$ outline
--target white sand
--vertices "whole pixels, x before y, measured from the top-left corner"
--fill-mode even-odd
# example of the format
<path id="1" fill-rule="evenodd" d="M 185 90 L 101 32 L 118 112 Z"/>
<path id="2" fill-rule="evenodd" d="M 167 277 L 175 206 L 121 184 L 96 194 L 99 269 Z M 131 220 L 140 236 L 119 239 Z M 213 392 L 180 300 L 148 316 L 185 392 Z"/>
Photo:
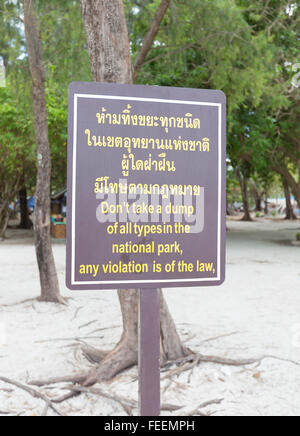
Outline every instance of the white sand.
<path id="1" fill-rule="evenodd" d="M 249 358 L 270 355 L 289 360 L 300 362 L 300 248 L 292 246 L 290 242 L 300 230 L 300 222 L 262 221 L 253 223 L 230 222 L 228 238 L 228 264 L 226 284 L 219 288 L 202 288 L 165 290 L 166 297 L 183 339 L 188 340 L 189 347 L 204 354 L 232 358 Z M 1 275 L 0 280 L 0 376 L 9 377 L 24 383 L 31 379 L 54 377 L 74 373 L 88 368 L 88 364 L 81 356 L 76 338 L 80 338 L 99 348 L 110 349 L 117 343 L 121 333 L 121 319 L 116 292 L 112 291 L 71 293 L 64 286 L 65 243 L 54 243 L 54 251 L 63 295 L 72 298 L 67 307 L 38 303 L 34 301 L 13 305 L 24 300 L 36 297 L 39 293 L 39 281 L 31 232 L 11 232 L 8 240 L 0 244 Z M 214 412 L 218 415 L 281 415 L 285 416 L 300 415 L 300 366 L 284 361 L 268 358 L 261 364 L 235 368 L 210 364 L 202 364 L 191 373 L 186 373 L 171 381 L 162 381 L 163 402 L 186 406 L 185 411 L 193 410 L 197 404 L 217 398 L 225 398 L 221 405 L 208 407 L 204 412 Z M 12 386 L 0 382 L 0 412 L 9 411 L 26 415 L 40 415 L 45 407 L 43 402 Z M 114 402 L 86 394 L 57 406 L 60 411 L 69 415 L 119 415 L 125 412 Z M 108 393 L 116 393 L 128 398 L 137 399 L 137 367 L 119 376 L 114 382 L 101 385 Z M 53 398 L 66 392 L 62 390 L 46 388 L 39 390 Z M 231 335 L 206 342 L 204 341 L 221 335 Z M 92 321 L 96 322 L 86 327 L 79 328 Z"/>

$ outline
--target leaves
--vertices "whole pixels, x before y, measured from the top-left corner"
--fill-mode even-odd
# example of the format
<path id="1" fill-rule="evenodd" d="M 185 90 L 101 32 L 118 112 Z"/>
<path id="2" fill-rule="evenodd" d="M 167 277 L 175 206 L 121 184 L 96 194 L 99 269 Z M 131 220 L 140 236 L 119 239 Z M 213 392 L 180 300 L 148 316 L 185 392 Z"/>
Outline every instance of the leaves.
<path id="1" fill-rule="evenodd" d="M 273 163 L 284 164 L 299 186 L 300 182 L 295 176 L 296 170 L 300 172 L 299 163 L 299 125 L 299 105 L 300 89 L 292 88 L 293 65 L 299 61 L 300 45 L 300 0 L 294 0 L 292 8 L 287 0 L 214 0 L 173 0 L 138 79 L 138 83 L 152 85 L 222 89 L 228 96 L 228 147 L 229 169 L 236 166 L 245 167 L 255 179 L 272 180 L 274 172 Z M 52 161 L 52 190 L 60 189 L 66 182 L 67 102 L 68 84 L 73 81 L 91 81 L 91 75 L 85 33 L 83 27 L 79 1 L 38 0 L 38 9 L 46 76 L 47 107 Z M 0 56 L 6 56 L 8 64 L 8 88 L 0 90 L 0 174 L 13 177 L 21 171 L 25 171 L 28 190 L 33 190 L 35 182 L 35 150 L 33 128 L 31 85 L 22 22 L 22 9 L 19 1 L 9 2 L 0 0 Z M 160 0 L 124 0 L 133 60 L 138 52 Z M 235 191 L 234 171 L 229 170 L 228 181 Z"/>

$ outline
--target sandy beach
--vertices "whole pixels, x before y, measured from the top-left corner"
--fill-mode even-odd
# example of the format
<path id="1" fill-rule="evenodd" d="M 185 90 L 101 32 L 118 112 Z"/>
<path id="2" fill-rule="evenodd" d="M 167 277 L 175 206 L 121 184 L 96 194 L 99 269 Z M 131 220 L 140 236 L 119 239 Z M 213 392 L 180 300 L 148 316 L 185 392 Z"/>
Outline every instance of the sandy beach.
<path id="1" fill-rule="evenodd" d="M 300 279 L 300 247 L 291 245 L 300 229 L 300 222 L 290 222 L 279 220 L 259 220 L 252 223 L 228 221 L 227 264 L 227 280 L 220 288 L 165 289 L 166 298 L 182 338 L 190 348 L 203 354 L 235 359 L 259 358 L 268 355 L 261 363 L 247 366 L 233 367 L 204 363 L 190 371 L 173 378 L 165 377 L 166 373 L 162 373 L 162 401 L 183 407 L 176 414 L 187 414 L 199 404 L 216 399 L 224 400 L 218 405 L 208 406 L 203 412 L 221 416 L 246 416 L 300 415 Z M 111 349 L 119 340 L 121 333 L 121 318 L 116 291 L 100 291 L 72 293 L 65 288 L 65 241 L 54 241 L 54 252 L 63 296 L 68 298 L 68 306 L 39 303 L 35 299 L 39 294 L 39 280 L 34 248 L 32 232 L 9 230 L 7 240 L 0 243 L 1 276 L 0 281 L 0 375 L 25 383 L 33 379 L 56 377 L 76 373 L 87 369 L 91 365 L 81 356 L 80 343 L 84 342 L 102 349 Z M 119 403 L 90 394 L 83 394 L 78 397 L 57 406 L 61 413 L 72 416 L 83 415 L 121 415 L 125 413 Z M 44 408 L 44 402 L 11 385 L 0 382 L 0 412 L 33 416 L 41 415 Z M 138 393 L 137 368 L 133 368 L 100 387 L 106 392 L 137 400 Z M 65 393 L 64 384 L 39 389 L 51 399 Z"/>

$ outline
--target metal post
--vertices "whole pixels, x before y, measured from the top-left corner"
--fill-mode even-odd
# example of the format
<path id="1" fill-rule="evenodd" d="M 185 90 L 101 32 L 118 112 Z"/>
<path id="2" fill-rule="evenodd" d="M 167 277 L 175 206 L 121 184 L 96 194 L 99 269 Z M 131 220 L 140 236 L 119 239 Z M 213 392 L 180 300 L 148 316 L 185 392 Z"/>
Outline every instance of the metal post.
<path id="1" fill-rule="evenodd" d="M 160 289 L 141 289 L 139 301 L 139 407 L 141 416 L 160 416 Z"/>

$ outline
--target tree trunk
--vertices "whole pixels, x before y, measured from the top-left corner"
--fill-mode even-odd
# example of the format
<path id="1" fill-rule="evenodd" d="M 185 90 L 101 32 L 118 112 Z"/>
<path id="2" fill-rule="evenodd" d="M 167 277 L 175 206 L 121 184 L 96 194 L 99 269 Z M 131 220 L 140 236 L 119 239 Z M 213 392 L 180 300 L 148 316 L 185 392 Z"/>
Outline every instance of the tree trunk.
<path id="1" fill-rule="evenodd" d="M 5 238 L 11 214 L 10 206 L 13 202 L 15 198 L 20 187 L 20 178 L 18 177 L 13 181 L 9 181 L 11 182 L 6 181 L 1 185 L 0 190 L 0 239 L 4 240 Z"/>
<path id="2" fill-rule="evenodd" d="M 32 87 L 36 141 L 37 165 L 37 180 L 35 196 L 35 203 L 34 224 L 36 253 L 40 276 L 41 290 L 41 301 L 50 302 L 62 302 L 59 291 L 59 284 L 52 249 L 50 234 L 50 186 L 51 164 L 45 94 L 45 75 L 42 57 L 41 41 L 38 29 L 38 21 L 35 9 L 35 0 L 23 0 L 25 32 L 29 62 L 33 85 Z"/>
<path id="3" fill-rule="evenodd" d="M 289 185 L 285 178 L 283 178 L 283 186 L 285 194 L 286 202 L 286 220 L 296 220 L 297 218 L 295 214 L 294 213 L 291 200 L 290 190 Z"/>
<path id="4" fill-rule="evenodd" d="M 81 4 L 83 20 L 86 33 L 92 73 L 94 81 L 99 82 L 119 83 L 124 84 L 132 83 L 132 67 L 129 40 L 122 0 L 81 0 Z"/>
<path id="5" fill-rule="evenodd" d="M 295 199 L 298 205 L 299 210 L 300 208 L 300 179 L 297 182 L 294 176 L 289 172 L 288 168 L 284 165 L 280 166 L 281 165 L 273 165 L 273 169 L 277 172 L 285 179 L 289 186 L 291 191 L 295 197 Z M 299 173 L 299 176 L 300 178 L 300 174 Z M 300 173 L 300 169 L 299 172 Z"/>
<path id="6" fill-rule="evenodd" d="M 1 206 L 0 211 L 0 240 L 4 240 L 5 238 L 8 225 L 9 221 L 9 202 L 5 200 L 4 201 Z"/>
<path id="7" fill-rule="evenodd" d="M 8 227 L 9 221 L 9 211 L 8 213 L 7 209 L 3 215 L 2 223 L 0 231 L 0 239 L 3 240 L 4 240 L 6 236 L 6 232 Z"/>
<path id="8" fill-rule="evenodd" d="M 262 194 L 261 196 L 257 188 L 254 183 L 251 185 L 251 189 L 253 197 L 255 204 L 255 211 L 258 212 L 262 212 Z"/>
<path id="9" fill-rule="evenodd" d="M 249 200 L 248 189 L 248 181 L 246 175 L 243 175 L 242 190 L 243 201 L 244 209 L 244 216 L 242 220 L 245 221 L 252 221 L 252 220 L 250 212 Z"/>
<path id="10" fill-rule="evenodd" d="M 256 212 L 261 212 L 262 210 L 262 201 L 261 197 L 257 197 L 255 201 L 256 207 Z"/>
<path id="11" fill-rule="evenodd" d="M 162 0 L 158 8 L 155 16 L 150 26 L 146 36 L 142 44 L 141 49 L 136 58 L 134 66 L 134 82 L 137 78 L 139 73 L 142 68 L 147 55 L 151 48 L 155 38 L 159 30 L 159 28 L 167 10 L 169 8 L 171 0 Z"/>
<path id="12" fill-rule="evenodd" d="M 264 213 L 266 217 L 269 213 L 268 197 L 267 193 L 266 196 L 265 200 L 264 204 L 265 202 L 264 209 Z"/>
<path id="13" fill-rule="evenodd" d="M 27 190 L 25 185 L 24 183 L 22 187 L 19 191 L 20 211 L 20 223 L 19 228 L 24 229 L 29 229 L 32 227 L 32 223 L 29 217 L 28 203 L 27 198 Z"/>
<path id="14" fill-rule="evenodd" d="M 300 184 L 295 184 L 292 188 L 291 190 L 297 202 L 299 210 L 300 208 Z"/>
<path id="15" fill-rule="evenodd" d="M 92 72 L 94 81 L 133 84 L 133 72 L 130 51 L 129 39 L 122 0 L 81 0 L 83 21 L 86 32 Z M 84 384 L 90 385 L 100 381 L 110 379 L 120 371 L 138 363 L 138 304 L 139 290 L 119 290 L 118 294 L 123 318 L 123 332 L 120 342 L 112 352 L 106 355 L 101 351 L 84 347 L 84 351 L 87 358 L 92 361 L 101 363 Z M 162 361 L 171 360 L 183 357 L 190 353 L 182 344 L 176 330 L 175 324 L 170 314 L 166 303 L 161 293 L 161 339 Z"/>
<path id="16" fill-rule="evenodd" d="M 249 204 L 248 184 L 248 180 L 246 175 L 239 170 L 238 171 L 238 177 L 240 182 L 242 195 L 243 200 L 244 214 L 242 221 L 252 221 Z"/>

